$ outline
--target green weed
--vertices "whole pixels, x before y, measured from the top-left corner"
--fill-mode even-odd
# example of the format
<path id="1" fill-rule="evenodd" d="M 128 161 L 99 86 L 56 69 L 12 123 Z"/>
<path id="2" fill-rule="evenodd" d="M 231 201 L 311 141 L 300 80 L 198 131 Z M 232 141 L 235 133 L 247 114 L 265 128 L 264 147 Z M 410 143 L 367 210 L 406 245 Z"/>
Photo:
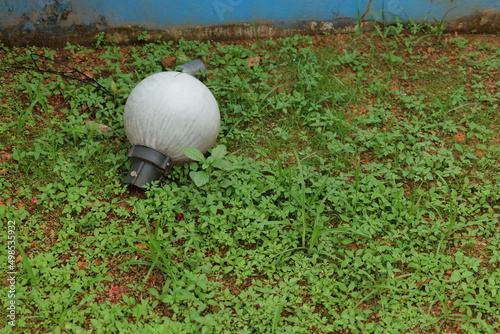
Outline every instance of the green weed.
<path id="1" fill-rule="evenodd" d="M 0 80 L 0 218 L 17 221 L 17 330 L 21 332 L 101 332 L 236 333 L 324 333 L 497 332 L 500 328 L 500 295 L 499 180 L 498 117 L 498 41 L 484 35 L 478 43 L 471 37 L 446 34 L 443 19 L 433 24 L 410 21 L 375 27 L 368 33 L 316 36 L 296 35 L 278 39 L 226 44 L 208 41 L 147 42 L 146 32 L 139 35 L 140 45 L 124 46 L 109 44 L 104 33 L 97 34 L 94 49 L 68 44 L 63 50 L 2 48 L 0 59 L 11 70 L 30 60 L 33 53 L 67 61 L 68 65 L 90 75 L 80 80 L 46 72 L 2 73 Z M 222 123 L 217 145 L 205 155 L 191 147 L 183 151 L 193 161 L 183 166 L 174 166 L 166 177 L 140 193 L 131 194 L 121 182 L 127 169 L 127 145 L 122 118 L 124 101 L 135 85 L 149 75 L 163 70 L 160 60 L 167 56 L 176 57 L 176 64 L 200 58 L 208 67 L 206 84 L 218 100 Z M 0 296 L 7 307 L 7 289 L 1 289 Z M 95 123 L 108 126 L 104 134 Z"/>

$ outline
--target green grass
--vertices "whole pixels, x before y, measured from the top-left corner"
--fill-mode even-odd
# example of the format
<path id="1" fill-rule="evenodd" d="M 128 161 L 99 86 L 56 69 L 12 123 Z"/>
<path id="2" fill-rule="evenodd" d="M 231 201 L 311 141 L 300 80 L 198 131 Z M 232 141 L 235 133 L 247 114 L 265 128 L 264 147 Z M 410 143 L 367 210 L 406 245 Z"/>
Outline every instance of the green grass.
<path id="1" fill-rule="evenodd" d="M 500 195 L 499 98 L 500 44 L 497 37 L 447 35 L 441 27 L 414 24 L 377 27 L 371 32 L 312 37 L 297 35 L 275 40 L 246 41 L 236 44 L 190 41 L 146 43 L 130 46 L 107 45 L 102 34 L 92 49 L 68 44 L 64 49 L 2 48 L 0 55 L 4 69 L 0 78 L 0 213 L 3 229 L 0 240 L 7 245 L 7 221 L 16 221 L 17 250 L 15 260 L 8 260 L 6 250 L 2 251 L 2 277 L 7 280 L 8 265 L 14 264 L 16 275 L 16 327 L 7 324 L 8 288 L 0 289 L 3 319 L 0 332 L 67 333 L 496 333 L 500 332 Z M 122 119 L 125 98 L 141 79 L 161 70 L 161 57 L 175 55 L 178 64 L 201 57 L 207 66 L 207 84 L 219 102 L 222 124 L 217 146 L 205 157 L 190 148 L 184 151 L 194 162 L 173 168 L 169 175 L 143 193 L 131 193 L 122 182 L 129 165 Z M 31 69 L 32 59 L 51 72 L 68 71 L 67 64 L 87 76 L 73 73 L 72 78 Z M 106 134 L 87 124 L 89 119 L 110 127 Z M 250 68 L 246 58 L 259 57 L 260 63 Z M 59 61 L 55 63 L 31 54 L 38 53 Z"/>

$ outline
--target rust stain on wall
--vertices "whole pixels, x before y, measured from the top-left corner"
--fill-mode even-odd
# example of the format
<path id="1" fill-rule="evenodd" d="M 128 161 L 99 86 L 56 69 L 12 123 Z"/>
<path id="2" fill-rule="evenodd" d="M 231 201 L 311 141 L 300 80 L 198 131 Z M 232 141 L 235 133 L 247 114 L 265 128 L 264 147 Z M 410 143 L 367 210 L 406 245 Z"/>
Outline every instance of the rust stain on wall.
<path id="1" fill-rule="evenodd" d="M 500 30 L 500 10 L 494 9 L 490 9 L 482 12 L 477 11 L 469 15 L 460 17 L 450 22 L 447 26 L 448 31 L 466 32 L 489 33 L 498 33 Z"/>

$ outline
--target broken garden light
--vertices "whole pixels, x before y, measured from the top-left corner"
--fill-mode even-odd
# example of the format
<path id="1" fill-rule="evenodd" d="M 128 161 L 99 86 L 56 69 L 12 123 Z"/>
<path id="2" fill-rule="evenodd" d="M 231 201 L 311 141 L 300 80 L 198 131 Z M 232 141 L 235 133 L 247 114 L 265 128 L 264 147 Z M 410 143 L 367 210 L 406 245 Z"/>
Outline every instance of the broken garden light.
<path id="1" fill-rule="evenodd" d="M 172 165 L 180 165 L 189 161 L 182 151 L 183 147 L 194 147 L 204 153 L 215 143 L 220 127 L 220 115 L 217 102 L 210 90 L 200 81 L 196 78 L 205 68 L 202 62 L 198 60 L 181 65 L 182 72 L 162 72 L 151 75 L 140 82 L 132 91 L 126 102 L 123 119 L 126 134 L 132 146 L 127 155 L 132 159 L 132 164 L 124 182 L 141 188 L 149 182 L 161 179 L 164 170 L 168 172 Z"/>

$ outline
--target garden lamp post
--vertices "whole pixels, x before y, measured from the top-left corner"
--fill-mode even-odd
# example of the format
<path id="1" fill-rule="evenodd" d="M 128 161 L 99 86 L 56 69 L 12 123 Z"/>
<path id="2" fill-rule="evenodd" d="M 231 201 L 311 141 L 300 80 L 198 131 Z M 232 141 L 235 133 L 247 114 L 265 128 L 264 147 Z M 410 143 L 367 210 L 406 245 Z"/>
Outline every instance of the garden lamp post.
<path id="1" fill-rule="evenodd" d="M 198 79 L 205 67 L 201 61 L 197 60 L 180 66 L 182 72 L 173 71 L 156 73 L 144 79 L 133 89 L 126 102 L 123 118 L 126 134 L 132 146 L 127 155 L 132 159 L 132 164 L 124 182 L 141 188 L 147 183 L 160 179 L 164 171 L 168 172 L 172 165 L 180 165 L 190 161 L 182 152 L 183 147 L 194 147 L 204 153 L 215 143 L 220 127 L 220 115 L 216 99 L 207 87 Z"/>

